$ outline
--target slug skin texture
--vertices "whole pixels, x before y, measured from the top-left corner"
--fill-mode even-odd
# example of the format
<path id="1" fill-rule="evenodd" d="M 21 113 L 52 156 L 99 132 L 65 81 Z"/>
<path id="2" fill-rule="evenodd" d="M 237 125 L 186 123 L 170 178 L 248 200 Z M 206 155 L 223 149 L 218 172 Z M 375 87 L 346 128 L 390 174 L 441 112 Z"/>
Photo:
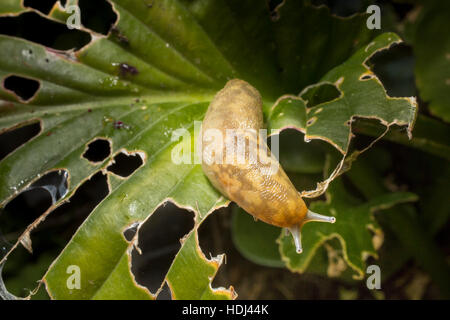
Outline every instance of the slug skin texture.
<path id="1" fill-rule="evenodd" d="M 224 88 L 218 92 L 210 104 L 202 124 L 202 167 L 204 172 L 213 185 L 224 195 L 257 219 L 276 226 L 288 228 L 294 237 L 297 252 L 301 252 L 300 229 L 304 223 L 312 220 L 317 221 L 334 222 L 334 217 L 328 217 L 314 214 L 308 210 L 304 202 L 275 157 L 270 152 L 263 137 L 258 133 L 263 127 L 262 98 L 258 91 L 244 80 L 235 79 L 227 82 Z M 239 160 L 235 153 L 238 148 L 233 148 L 237 141 L 245 142 L 245 159 Z M 221 133 L 222 139 L 216 139 L 209 132 Z M 234 135 L 227 134 L 233 129 Z"/>

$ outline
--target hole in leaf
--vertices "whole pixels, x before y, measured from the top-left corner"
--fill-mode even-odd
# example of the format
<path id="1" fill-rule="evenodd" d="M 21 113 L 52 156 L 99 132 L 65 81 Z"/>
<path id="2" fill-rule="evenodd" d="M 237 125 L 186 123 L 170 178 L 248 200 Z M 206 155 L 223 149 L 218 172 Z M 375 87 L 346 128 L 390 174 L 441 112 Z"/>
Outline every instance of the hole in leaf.
<path id="1" fill-rule="evenodd" d="M 131 175 L 136 169 L 140 167 L 143 163 L 142 159 L 139 154 L 131 154 L 129 155 L 122 152 L 114 157 L 114 163 L 106 168 L 107 170 L 116 174 L 123 177 L 127 177 Z"/>
<path id="2" fill-rule="evenodd" d="M 386 128 L 385 126 L 381 124 L 379 120 L 375 119 L 370 119 L 355 117 L 352 126 L 352 132 L 355 134 L 351 141 L 349 149 L 349 154 L 356 150 L 360 151 L 365 149 L 372 143 L 380 136 L 385 132 Z M 378 146 L 383 146 L 385 147 L 391 144 L 388 140 L 382 139 L 375 143 L 373 147 L 372 147 L 360 156 L 366 159 L 372 159 L 365 154 L 373 152 Z M 397 132 L 405 136 L 407 135 L 405 126 L 392 125 L 389 129 L 389 134 Z M 381 155 L 373 158 L 376 159 L 376 163 L 371 164 L 374 168 L 383 163 L 383 159 Z M 360 134 L 360 128 L 364 128 L 364 134 Z M 365 134 L 370 133 L 370 136 Z M 384 161 L 388 161 L 385 158 Z"/>
<path id="3" fill-rule="evenodd" d="M 37 181 L 33 183 L 30 187 L 30 189 L 38 188 L 42 188 L 48 191 L 52 199 L 52 202 L 55 203 L 60 199 L 66 195 L 68 191 L 68 172 L 64 170 L 60 170 L 56 171 L 53 171 L 46 174 Z"/>
<path id="4" fill-rule="evenodd" d="M 230 222 L 231 216 L 229 213 L 229 207 L 225 208 L 220 208 L 210 215 L 203 221 L 198 230 L 199 243 L 202 250 L 205 255 L 208 259 L 213 256 L 227 252 L 224 244 L 226 239 L 229 235 Z"/>
<path id="5" fill-rule="evenodd" d="M 310 126 L 314 124 L 317 119 L 316 117 L 309 119 L 306 123 L 307 126 Z"/>
<path id="6" fill-rule="evenodd" d="M 80 186 L 70 200 L 54 210 L 31 234 L 33 253 L 31 256 L 21 245 L 9 256 L 4 269 L 4 277 L 8 290 L 14 294 L 21 296 L 25 296 L 29 294 L 29 290 L 36 288 L 36 281 L 40 279 L 44 275 L 52 261 L 58 256 L 67 243 L 73 236 L 79 227 L 92 211 L 108 193 L 107 176 L 99 172 Z M 41 299 L 48 299 L 45 290 L 39 290 L 38 295 L 34 298 Z"/>
<path id="7" fill-rule="evenodd" d="M 56 22 L 45 18 L 34 12 L 26 12 L 14 17 L 0 17 L 0 34 L 3 34 L 18 37 L 58 50 L 68 50 L 73 49 L 77 50 L 89 43 L 92 37 L 86 32 L 75 29 L 68 29 L 65 24 Z"/>
<path id="8" fill-rule="evenodd" d="M 67 181 L 68 173 L 64 170 L 50 171 L 36 181 L 9 202 L 0 213 L 0 232 L 9 242 L 14 243 L 25 229 L 37 218 L 49 208 L 57 201 L 67 193 Z"/>
<path id="9" fill-rule="evenodd" d="M 370 58 L 367 64 L 382 83 L 388 95 L 392 97 L 406 97 L 416 95 L 416 91 L 414 73 L 414 58 L 412 48 L 403 44 L 398 44 L 386 50 L 380 51 Z"/>
<path id="10" fill-rule="evenodd" d="M 52 204 L 52 198 L 48 191 L 42 188 L 32 188 L 22 192 L 9 202 L 0 213 L 0 230 L 7 242 L 15 243 L 19 236 L 27 227 L 31 223 L 48 209 Z"/>
<path id="11" fill-rule="evenodd" d="M 23 3 L 24 7 L 32 8 L 37 10 L 45 14 L 48 14 L 51 10 L 52 8 L 55 4 L 57 0 L 24 0 Z"/>
<path id="12" fill-rule="evenodd" d="M 60 244 L 65 246 L 65 242 L 69 241 L 83 222 L 97 205 L 107 196 L 109 192 L 106 175 L 98 172 L 80 186 L 77 190 L 74 195 L 70 197 L 70 201 L 63 204 L 54 210 L 44 222 L 40 224 L 35 233 L 41 233 L 48 232 L 54 228 L 58 228 L 60 239 L 64 241 Z M 32 238 L 38 238 L 37 234 Z"/>
<path id="13" fill-rule="evenodd" d="M 341 95 L 340 91 L 337 89 L 335 85 L 331 84 L 321 84 L 317 86 L 310 87 L 307 91 L 302 94 L 302 98 L 307 101 L 307 107 L 310 108 L 315 106 L 326 102 L 331 101 L 337 98 Z"/>
<path id="14" fill-rule="evenodd" d="M 100 162 L 104 160 L 109 156 L 111 152 L 111 148 L 110 143 L 108 140 L 104 139 L 95 139 L 95 140 L 89 143 L 87 147 L 87 150 L 84 152 L 83 157 L 92 162 Z"/>
<path id="15" fill-rule="evenodd" d="M 212 288 L 223 287 L 228 288 L 232 283 L 234 287 L 234 284 L 230 278 L 232 269 L 236 264 L 242 266 L 242 260 L 233 243 L 231 235 L 231 209 L 234 205 L 228 207 L 220 208 L 206 218 L 200 226 L 198 231 L 199 245 L 206 258 L 209 259 L 225 253 L 226 255 L 222 264 L 219 268 L 211 284 Z"/>
<path id="16" fill-rule="evenodd" d="M 102 34 L 106 35 L 117 20 L 117 16 L 114 12 L 110 3 L 104 0 L 99 1 L 85 0 L 79 0 L 79 5 L 81 13 L 81 21 L 83 25 L 87 28 Z"/>
<path id="17" fill-rule="evenodd" d="M 128 242 L 132 241 L 135 235 L 136 235 L 137 229 L 139 227 L 139 223 L 133 223 L 132 225 L 123 232 L 125 238 Z"/>
<path id="18" fill-rule="evenodd" d="M 13 244 L 9 241 L 6 238 L 1 231 L 1 227 L 0 229 L 0 259 L 4 259 L 3 258 L 13 246 Z M 2 265 L 0 263 L 0 269 Z M 1 215 L 1 210 L 0 213 Z"/>
<path id="19" fill-rule="evenodd" d="M 12 75 L 4 79 L 3 85 L 5 89 L 11 91 L 21 99 L 21 100 L 26 101 L 30 100 L 34 96 L 38 90 L 40 86 L 40 84 L 37 80 L 25 78 L 20 76 Z"/>
<path id="20" fill-rule="evenodd" d="M 145 286 L 153 293 L 157 291 L 161 285 L 177 253 L 181 246 L 180 239 L 191 231 L 194 225 L 192 213 L 180 208 L 169 202 L 159 207 L 141 227 L 139 233 L 139 246 L 142 251 L 142 256 L 134 250 L 132 254 L 132 271 L 138 283 Z"/>
<path id="21" fill-rule="evenodd" d="M 164 283 L 164 285 L 162 289 L 158 295 L 156 299 L 157 300 L 172 300 L 171 291 L 167 283 Z"/>
<path id="22" fill-rule="evenodd" d="M 38 135 L 41 130 L 40 122 L 36 122 L 13 129 L 11 129 L 1 134 L 0 135 L 0 161 L 10 153 L 37 135 Z"/>

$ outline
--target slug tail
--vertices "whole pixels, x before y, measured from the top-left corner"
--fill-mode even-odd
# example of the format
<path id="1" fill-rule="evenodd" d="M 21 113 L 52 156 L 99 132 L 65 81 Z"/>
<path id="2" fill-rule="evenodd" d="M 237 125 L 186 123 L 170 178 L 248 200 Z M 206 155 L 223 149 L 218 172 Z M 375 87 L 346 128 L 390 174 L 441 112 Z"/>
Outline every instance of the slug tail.
<path id="1" fill-rule="evenodd" d="M 299 226 L 298 224 L 288 228 L 286 229 L 289 230 L 294 240 L 295 248 L 296 246 L 296 251 L 298 254 L 302 253 L 301 235 L 300 230 L 300 224 Z"/>
<path id="2" fill-rule="evenodd" d="M 335 223 L 336 222 L 336 218 L 315 213 L 309 210 L 308 209 L 306 216 L 304 220 L 304 223 L 312 221 L 321 222 Z"/>

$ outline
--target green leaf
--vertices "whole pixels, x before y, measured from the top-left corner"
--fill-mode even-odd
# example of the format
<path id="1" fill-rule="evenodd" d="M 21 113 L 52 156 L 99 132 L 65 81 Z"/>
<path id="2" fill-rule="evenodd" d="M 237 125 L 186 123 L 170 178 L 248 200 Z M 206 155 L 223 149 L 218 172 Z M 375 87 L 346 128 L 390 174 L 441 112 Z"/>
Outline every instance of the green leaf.
<path id="1" fill-rule="evenodd" d="M 416 59 L 415 67 L 416 83 L 419 90 L 420 96 L 425 102 L 429 103 L 428 107 L 432 114 L 450 123 L 450 110 L 449 106 L 450 102 L 450 39 L 447 32 L 450 27 L 450 6 L 449 2 L 435 1 L 429 1 L 424 5 L 417 20 L 414 24 L 413 47 Z"/>
<path id="2" fill-rule="evenodd" d="M 9 16 L 16 15 L 24 11 L 25 9 L 22 5 L 22 1 L 12 0 L 3 0 L 1 4 L 0 5 L 0 16 Z"/>
<path id="3" fill-rule="evenodd" d="M 333 238 L 323 243 L 322 247 L 319 247 L 314 256 L 308 265 L 304 273 L 309 273 L 331 278 L 337 279 L 341 282 L 344 282 L 348 284 L 353 284 L 358 281 L 354 277 L 354 270 L 349 267 L 344 257 L 344 253 L 342 247 L 338 238 Z"/>
<path id="4" fill-rule="evenodd" d="M 373 245 L 370 230 L 380 229 L 372 215 L 374 211 L 388 208 L 399 203 L 417 200 L 417 196 L 411 193 L 391 193 L 380 196 L 366 203 L 361 203 L 346 191 L 343 185 L 342 177 L 333 181 L 326 194 L 328 201 L 317 201 L 311 205 L 310 210 L 326 215 L 336 217 L 336 224 L 316 223 L 306 223 L 302 229 L 302 241 L 304 250 L 301 255 L 296 253 L 295 247 L 291 236 L 282 234 L 279 239 L 280 250 L 283 259 L 290 270 L 301 273 L 306 270 L 319 247 L 326 241 L 335 238 L 339 239 L 343 252 L 344 259 L 355 272 L 354 277 L 360 279 L 365 275 L 365 259 L 369 256 L 378 257 Z"/>
<path id="5" fill-rule="evenodd" d="M 306 88 L 299 97 L 291 96 L 284 96 L 279 99 L 273 108 L 269 122 L 271 128 L 281 128 L 294 127 L 305 133 L 305 140 L 320 139 L 327 141 L 338 149 L 341 153 L 346 154 L 352 137 L 351 130 L 351 122 L 356 118 L 378 119 L 382 125 L 388 127 L 394 124 L 408 126 L 408 132 L 410 136 L 417 114 L 417 106 L 414 98 L 395 98 L 389 97 L 379 79 L 374 75 L 366 64 L 367 60 L 377 52 L 401 41 L 399 37 L 392 33 L 386 33 L 379 36 L 367 45 L 359 50 L 349 59 L 344 63 L 333 69 L 324 76 L 318 84 Z M 308 101 L 304 99 L 316 95 L 310 90 L 316 90 L 324 85 L 333 85 L 339 91 L 340 95 L 332 100 L 319 103 L 307 109 Z"/>
<path id="6" fill-rule="evenodd" d="M 172 199 L 178 206 L 188 208 L 192 210 L 197 209 L 196 224 L 200 223 L 207 215 L 211 211 L 223 203 L 219 194 L 209 185 L 199 165 L 190 165 L 178 166 L 171 161 L 171 149 L 167 148 L 163 151 L 148 165 L 142 168 L 140 175 L 133 175 L 129 179 L 116 182 L 114 187 L 106 199 L 92 212 L 87 220 L 52 266 L 45 278 L 48 291 L 55 298 L 86 298 L 107 299 L 113 297 L 117 297 L 125 285 L 129 289 L 126 293 L 128 298 L 142 298 L 142 288 L 136 285 L 132 286 L 133 282 L 132 276 L 124 264 L 130 260 L 130 252 L 135 243 L 127 243 L 122 234 L 125 229 L 134 222 L 143 221 L 166 199 Z M 200 266 L 213 263 L 202 255 L 197 243 L 193 244 L 189 241 L 182 246 L 169 271 L 167 282 L 172 281 L 169 277 L 179 264 L 184 262 L 186 257 L 194 253 L 192 271 L 197 272 Z M 78 265 L 82 271 L 84 280 L 81 285 L 83 290 L 70 290 L 59 283 L 65 276 L 67 267 L 74 264 Z M 200 299 L 205 297 L 203 291 L 197 292 L 191 285 L 191 277 L 182 277 L 171 287 L 174 297 L 187 298 L 187 293 L 177 295 L 178 290 L 184 290 L 191 294 L 190 298 Z M 204 290 L 209 289 L 210 279 L 207 274 L 198 273 L 204 280 L 205 285 Z M 226 297 L 226 291 L 222 290 L 220 297 Z M 228 297 L 232 298 L 232 292 L 228 290 Z M 111 212 L 116 213 L 112 218 Z M 218 268 L 219 263 L 213 265 Z"/>
<path id="7" fill-rule="evenodd" d="M 166 282 L 171 289 L 173 299 L 192 299 L 193 296 L 199 299 L 213 300 L 220 299 L 231 299 L 236 297 L 232 287 L 228 290 L 223 288 L 212 289 L 210 283 L 211 279 L 215 276 L 218 268 L 222 262 L 223 255 L 208 261 L 200 250 L 196 230 L 193 231 L 186 238 L 182 240 L 182 249 L 175 260 L 168 273 Z"/>
<path id="8" fill-rule="evenodd" d="M 173 297 L 183 299 L 235 298 L 233 289 L 211 289 L 211 282 L 221 262 L 221 257 L 208 259 L 202 254 L 197 238 L 198 227 L 211 212 L 228 203 L 211 185 L 197 164 L 175 164 L 171 157 L 173 150 L 181 146 L 192 148 L 194 140 L 171 141 L 173 130 L 184 128 L 195 137 L 194 121 L 201 121 L 214 94 L 231 78 L 242 78 L 258 88 L 263 96 L 265 117 L 270 127 L 280 130 L 288 126 L 305 131 L 307 138 L 322 138 L 342 151 L 347 150 L 351 129 L 344 123 L 354 116 L 376 117 L 385 125 L 395 123 L 412 127 L 415 114 L 414 104 L 408 99 L 387 97 L 382 86 L 376 78 L 362 81 L 358 78 L 369 71 L 363 64 L 372 54 L 400 40 L 395 34 L 384 34 L 366 45 L 375 35 L 365 27 L 365 14 L 343 19 L 332 16 L 326 8 L 286 1 L 278 10 L 279 18 L 273 21 L 264 1 L 252 3 L 235 0 L 227 1 L 156 1 L 149 7 L 144 1 L 113 0 L 112 5 L 119 18 L 107 37 L 89 31 L 93 41 L 79 51 L 58 51 L 22 39 L 0 35 L 0 76 L 2 80 L 12 74 L 37 81 L 40 85 L 36 95 L 25 102 L 3 86 L 0 90 L 0 133 L 37 121 L 42 128 L 38 135 L 0 161 L 0 206 L 4 205 L 49 171 L 68 171 L 68 190 L 48 210 L 24 231 L 13 248 L 27 240 L 42 220 L 51 218 L 52 210 L 69 200 L 82 183 L 101 170 L 108 175 L 109 193 L 82 224 L 66 247 L 48 269 L 44 279 L 49 294 L 55 299 L 102 299 L 106 298 L 153 299 L 157 294 L 137 284 L 130 270 L 130 255 L 138 240 L 127 241 L 122 233 L 135 223 L 142 225 L 160 205 L 170 201 L 195 213 L 195 224 L 175 258 L 163 283 L 169 284 Z M 307 91 L 326 83 L 334 84 L 341 94 L 339 98 L 306 108 L 309 102 L 298 97 L 286 99 L 285 93 L 295 94 L 322 79 Z M 129 177 L 121 178 L 106 170 L 119 152 L 140 154 L 144 164 Z M 111 154 L 102 161 L 93 163 L 83 157 L 88 144 L 98 138 L 106 139 L 111 144 Z M 81 290 L 69 289 L 66 285 L 69 265 L 78 265 L 81 271 Z M 2 4 L 1 12 L 19 12 L 19 1 L 9 1 Z M 64 11 L 56 6 L 47 18 L 64 22 Z M 309 26 L 318 26 L 318 30 L 310 33 Z M 316 123 L 307 125 L 316 116 Z"/>
<path id="9" fill-rule="evenodd" d="M 275 20 L 276 42 L 279 64 L 282 69 L 284 90 L 283 94 L 289 93 L 296 94 L 308 85 L 315 83 L 319 80 L 334 67 L 343 63 L 359 48 L 368 42 L 377 34 L 366 27 L 367 14 L 357 14 L 348 18 L 343 18 L 330 15 L 329 9 L 325 6 L 315 7 L 308 5 L 306 1 L 285 1 L 276 8 L 276 13 L 279 18 Z"/>
<path id="10" fill-rule="evenodd" d="M 424 224 L 428 219 L 437 218 L 437 224 L 443 223 L 440 217 L 432 215 L 425 220 L 421 218 L 427 214 L 426 210 L 420 214 L 412 204 L 404 204 L 394 208 L 386 210 L 385 214 L 379 216 L 378 219 L 386 228 L 392 232 L 401 244 L 401 246 L 396 245 L 387 255 L 386 259 L 390 259 L 389 263 L 382 263 L 386 268 L 387 274 L 397 271 L 412 256 L 420 266 L 429 273 L 431 277 L 439 288 L 442 297 L 450 297 L 450 275 L 448 271 L 448 263 L 443 253 L 433 240 L 431 232 L 435 233 L 437 225 L 430 225 Z M 347 175 L 352 182 L 367 199 L 374 199 L 380 195 L 384 194 L 387 190 L 382 176 L 371 170 L 371 164 L 367 163 L 366 159 L 361 159 Z M 402 254 L 399 254 L 392 259 L 388 256 L 396 252 L 395 250 L 400 250 Z M 389 270 L 389 268 L 398 268 L 395 270 Z M 439 211 L 439 204 L 436 206 Z M 440 174 L 445 176 L 445 172 Z"/>
<path id="11" fill-rule="evenodd" d="M 276 241 L 280 234 L 281 229 L 277 227 L 270 225 L 260 221 L 255 221 L 254 218 L 239 207 L 235 207 L 233 211 L 232 230 L 233 242 L 239 251 L 248 259 L 256 263 L 272 267 L 281 267 L 285 265 L 281 258 Z"/>

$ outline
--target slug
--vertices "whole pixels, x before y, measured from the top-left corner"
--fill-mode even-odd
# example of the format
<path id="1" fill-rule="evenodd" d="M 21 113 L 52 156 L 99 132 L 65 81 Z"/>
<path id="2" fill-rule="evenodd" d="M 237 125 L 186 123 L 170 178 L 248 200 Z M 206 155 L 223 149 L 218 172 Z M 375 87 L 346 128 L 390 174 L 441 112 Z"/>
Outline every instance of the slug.
<path id="1" fill-rule="evenodd" d="M 262 220 L 266 223 L 288 229 L 293 237 L 297 253 L 302 253 L 301 237 L 300 230 L 306 222 L 314 221 L 334 223 L 336 218 L 321 215 L 310 211 L 294 186 L 273 155 L 268 148 L 265 140 L 259 132 L 263 127 L 262 98 L 258 91 L 246 81 L 234 79 L 227 82 L 224 88 L 217 93 L 210 104 L 202 124 L 201 132 L 202 154 L 202 169 L 214 187 L 218 189 L 224 196 L 233 201 L 256 219 Z M 238 148 L 230 147 L 236 140 L 245 142 L 244 161 L 235 158 Z M 251 159 L 251 155 L 257 154 L 257 159 Z M 218 134 L 222 134 L 223 139 L 219 139 Z M 229 132 L 236 133 L 230 136 Z"/>

